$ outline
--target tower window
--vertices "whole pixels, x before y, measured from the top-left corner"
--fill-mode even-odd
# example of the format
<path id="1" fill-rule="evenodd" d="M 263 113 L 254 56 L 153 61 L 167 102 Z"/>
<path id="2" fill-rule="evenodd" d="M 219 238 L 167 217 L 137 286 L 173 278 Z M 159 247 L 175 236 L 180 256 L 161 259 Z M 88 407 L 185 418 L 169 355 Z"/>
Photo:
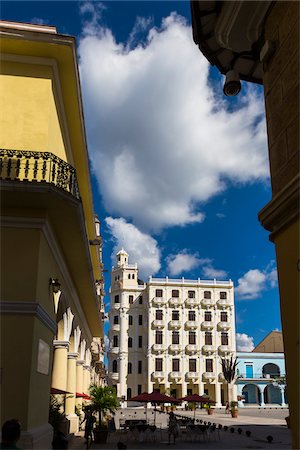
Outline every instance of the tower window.
<path id="1" fill-rule="evenodd" d="M 155 296 L 161 298 L 163 295 L 163 291 L 160 289 L 156 289 L 155 294 Z"/>
<path id="2" fill-rule="evenodd" d="M 114 317 L 113 321 L 114 319 L 113 323 L 115 324 L 119 324 L 119 316 L 114 316 Z"/>
<path id="3" fill-rule="evenodd" d="M 155 316 L 156 320 L 163 320 L 163 311 L 161 310 L 156 310 Z"/>
<path id="4" fill-rule="evenodd" d="M 129 295 L 129 304 L 133 304 L 134 298 L 134 296 L 133 295 Z"/>
<path id="5" fill-rule="evenodd" d="M 114 335 L 113 338 L 113 347 L 118 347 L 119 346 L 118 343 L 118 335 Z"/>
<path id="6" fill-rule="evenodd" d="M 179 359 L 173 359 L 172 362 L 172 371 L 177 372 L 179 372 L 180 368 L 180 363 Z"/>
<path id="7" fill-rule="evenodd" d="M 135 279 L 135 274 L 132 274 L 132 279 Z"/>
<path id="8" fill-rule="evenodd" d="M 118 371 L 118 367 L 117 360 L 113 360 L 112 365 L 112 371 L 113 373 L 117 373 Z"/>
<path id="9" fill-rule="evenodd" d="M 139 304 L 143 304 L 143 298 L 141 295 L 139 298 Z"/>
<path id="10" fill-rule="evenodd" d="M 143 325 L 143 316 L 141 315 L 139 315 L 139 325 Z"/>
<path id="11" fill-rule="evenodd" d="M 204 316 L 204 320 L 207 321 L 212 321 L 212 316 L 211 311 L 205 311 Z"/>
<path id="12" fill-rule="evenodd" d="M 211 299 L 211 291 L 204 291 L 204 298 L 207 299 Z"/>
<path id="13" fill-rule="evenodd" d="M 189 344 L 195 345 L 196 343 L 196 333 L 194 331 L 190 331 L 189 334 Z"/>
<path id="14" fill-rule="evenodd" d="M 161 372 L 163 369 L 163 359 L 161 358 L 156 358 L 155 361 L 155 371 Z"/>
<path id="15" fill-rule="evenodd" d="M 195 298 L 195 291 L 188 291 L 188 298 Z"/>
<path id="16" fill-rule="evenodd" d="M 228 321 L 228 317 L 227 312 L 221 312 L 221 320 L 222 322 L 226 322 Z"/>
<path id="17" fill-rule="evenodd" d="M 141 374 L 142 372 L 142 361 L 138 361 L 138 373 Z"/>
<path id="18" fill-rule="evenodd" d="M 220 292 L 220 299 L 227 299 L 227 292 Z"/>
<path id="19" fill-rule="evenodd" d="M 172 320 L 178 321 L 179 319 L 179 311 L 177 310 L 173 310 L 172 313 Z"/>
<path id="20" fill-rule="evenodd" d="M 128 279 L 132 278 L 131 277 L 130 273 L 129 275 L 128 273 Z"/>
<path id="21" fill-rule="evenodd" d="M 128 362 L 128 374 L 132 374 L 132 363 L 130 362 Z"/>
<path id="22" fill-rule="evenodd" d="M 172 290 L 172 298 L 179 298 L 179 290 Z"/>
<path id="23" fill-rule="evenodd" d="M 179 332 L 177 331 L 173 331 L 172 334 L 172 344 L 179 344 Z"/>
<path id="24" fill-rule="evenodd" d="M 141 348 L 142 348 L 142 336 L 139 336 L 138 339 L 138 347 Z"/>
<path id="25" fill-rule="evenodd" d="M 163 342 L 163 336 L 162 331 L 158 330 L 157 330 L 155 334 L 155 343 L 158 344 L 162 344 Z"/>
<path id="26" fill-rule="evenodd" d="M 120 261 L 120 254 L 118 257 L 118 261 Z"/>
<path id="27" fill-rule="evenodd" d="M 142 385 L 138 384 L 138 395 L 140 395 L 142 391 Z"/>
<path id="28" fill-rule="evenodd" d="M 221 335 L 221 345 L 228 345 L 228 333 L 224 332 L 222 332 Z"/>
<path id="29" fill-rule="evenodd" d="M 132 396 L 132 392 L 131 388 L 127 388 L 127 400 L 130 400 Z"/>
<path id="30" fill-rule="evenodd" d="M 210 332 L 205 332 L 205 345 L 212 345 L 212 333 Z"/>
<path id="31" fill-rule="evenodd" d="M 128 348 L 132 348 L 132 346 L 133 342 L 132 337 L 128 337 Z"/>
<path id="32" fill-rule="evenodd" d="M 129 320 L 129 326 L 133 325 L 133 316 L 131 315 L 130 314 L 128 318 Z"/>
<path id="33" fill-rule="evenodd" d="M 195 311 L 188 311 L 188 320 L 190 321 L 194 321 L 196 320 L 196 316 Z"/>
<path id="34" fill-rule="evenodd" d="M 213 372 L 213 360 L 211 359 L 206 359 L 206 372 Z"/>
<path id="35" fill-rule="evenodd" d="M 196 372 L 196 359 L 190 359 L 189 362 L 189 371 L 192 372 Z"/>
<path id="36" fill-rule="evenodd" d="M 119 299 L 119 295 L 115 295 L 114 300 L 115 303 L 119 303 L 120 302 Z"/>

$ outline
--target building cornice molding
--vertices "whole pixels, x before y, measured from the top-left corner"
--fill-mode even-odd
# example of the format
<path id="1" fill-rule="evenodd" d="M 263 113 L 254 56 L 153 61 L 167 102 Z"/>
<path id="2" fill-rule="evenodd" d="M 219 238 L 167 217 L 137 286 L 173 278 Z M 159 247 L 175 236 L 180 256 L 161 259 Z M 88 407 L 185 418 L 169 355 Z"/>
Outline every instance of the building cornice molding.
<path id="1" fill-rule="evenodd" d="M 275 240 L 277 234 L 281 232 L 295 220 L 299 217 L 299 187 L 300 183 L 299 174 L 291 180 L 279 193 L 275 195 L 269 203 L 259 212 L 258 217 L 261 224 L 265 229 L 271 232 L 270 237 L 271 242 Z"/>
<path id="2" fill-rule="evenodd" d="M 56 322 L 41 304 L 36 302 L 30 302 L 22 301 L 8 302 L 2 301 L 0 304 L 0 314 L 25 315 L 32 315 L 36 317 L 48 328 L 55 334 L 57 330 L 57 324 Z"/>

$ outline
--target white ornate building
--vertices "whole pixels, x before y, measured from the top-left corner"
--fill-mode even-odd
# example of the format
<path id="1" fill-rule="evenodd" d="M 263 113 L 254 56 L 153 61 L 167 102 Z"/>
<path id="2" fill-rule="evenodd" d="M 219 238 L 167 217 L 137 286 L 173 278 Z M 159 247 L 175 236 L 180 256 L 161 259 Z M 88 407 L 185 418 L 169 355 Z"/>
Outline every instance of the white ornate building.
<path id="1" fill-rule="evenodd" d="M 138 279 L 138 266 L 129 264 L 127 253 L 123 249 L 117 253 L 117 265 L 111 271 L 110 346 L 108 355 L 109 363 L 109 379 L 111 384 L 116 385 L 118 396 L 123 400 L 122 405 L 126 406 L 126 400 L 145 391 L 150 392 L 155 388 L 168 393 L 178 398 L 192 393 L 207 394 L 216 401 L 218 407 L 227 400 L 227 386 L 223 379 L 220 361 L 220 357 L 236 352 L 234 312 L 234 290 L 232 281 L 171 279 L 150 277 L 147 284 Z"/>

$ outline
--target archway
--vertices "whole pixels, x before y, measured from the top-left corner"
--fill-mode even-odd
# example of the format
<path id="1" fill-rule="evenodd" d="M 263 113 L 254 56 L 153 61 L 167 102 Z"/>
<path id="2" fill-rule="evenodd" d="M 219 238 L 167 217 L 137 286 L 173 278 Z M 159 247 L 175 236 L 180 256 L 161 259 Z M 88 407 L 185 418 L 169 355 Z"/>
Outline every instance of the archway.
<path id="1" fill-rule="evenodd" d="M 281 404 L 282 402 L 282 398 L 280 389 L 278 386 L 274 386 L 271 384 L 270 384 L 264 388 L 264 402 L 267 404 Z"/>
<path id="2" fill-rule="evenodd" d="M 261 403 L 260 392 L 258 386 L 254 384 L 248 384 L 244 386 L 242 390 L 242 394 L 245 398 L 245 400 L 244 404 L 259 404 Z"/>
<path id="3" fill-rule="evenodd" d="M 266 378 L 271 378 L 280 376 L 280 370 L 279 366 L 273 363 L 268 363 L 264 365 L 262 369 L 263 376 Z"/>

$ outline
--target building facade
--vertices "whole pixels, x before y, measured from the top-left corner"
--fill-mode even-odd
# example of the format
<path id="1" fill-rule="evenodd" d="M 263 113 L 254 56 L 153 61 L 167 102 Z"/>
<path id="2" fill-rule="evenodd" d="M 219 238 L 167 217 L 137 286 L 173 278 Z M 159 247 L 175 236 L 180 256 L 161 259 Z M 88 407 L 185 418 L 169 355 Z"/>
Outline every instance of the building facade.
<path id="1" fill-rule="evenodd" d="M 1 115 L 0 120 L 1 238 L 1 424 L 10 418 L 18 418 L 22 425 L 21 448 L 50 449 L 54 431 L 48 421 L 49 414 L 50 392 L 68 392 L 64 410 L 68 419 L 68 431 L 73 432 L 78 430 L 78 417 L 74 408 L 82 406 L 82 395 L 87 394 L 91 383 L 101 384 L 103 377 L 103 285 L 100 223 L 94 216 L 75 42 L 73 37 L 58 34 L 55 27 L 7 22 L 0 22 L 1 51 Z"/>
<path id="2" fill-rule="evenodd" d="M 129 265 L 128 254 L 122 249 L 117 255 L 117 264 L 111 271 L 110 314 L 109 380 L 116 386 L 118 395 L 123 401 L 123 405 L 132 397 L 146 391 L 158 390 L 178 398 L 192 393 L 207 394 L 220 406 L 225 403 L 228 397 L 228 391 L 222 375 L 220 356 L 226 356 L 236 352 L 233 281 L 216 281 L 157 278 L 150 277 L 147 284 L 138 279 L 138 265 Z"/>

